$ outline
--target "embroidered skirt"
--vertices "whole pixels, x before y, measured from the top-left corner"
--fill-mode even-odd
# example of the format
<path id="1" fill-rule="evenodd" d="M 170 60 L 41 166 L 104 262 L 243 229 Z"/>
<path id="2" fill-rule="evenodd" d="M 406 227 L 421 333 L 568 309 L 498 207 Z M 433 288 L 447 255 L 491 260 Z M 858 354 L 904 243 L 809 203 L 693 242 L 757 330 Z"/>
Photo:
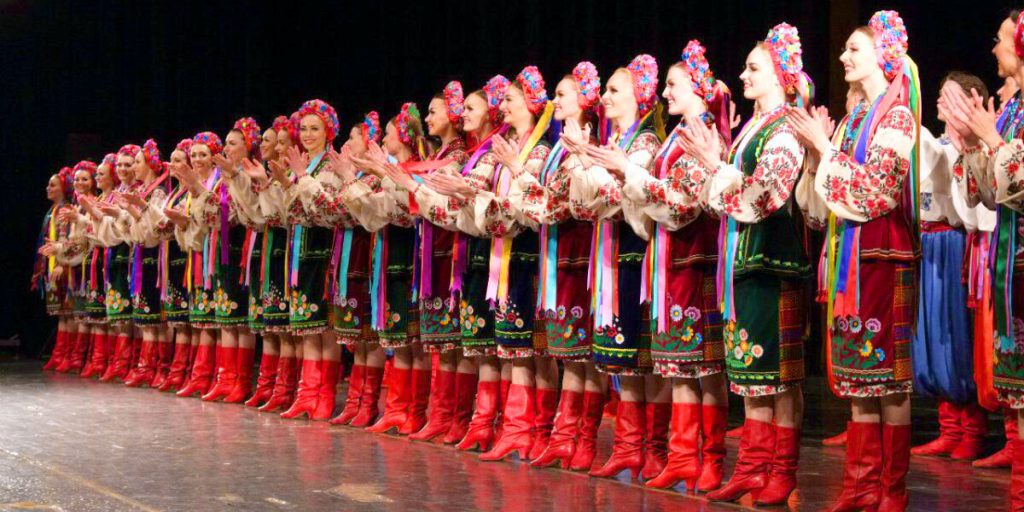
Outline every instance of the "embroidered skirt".
<path id="1" fill-rule="evenodd" d="M 498 356 L 504 359 L 511 359 L 531 357 L 536 354 L 543 354 L 545 349 L 543 321 L 536 321 L 536 281 L 538 273 L 537 248 L 538 242 L 537 232 L 525 231 L 511 240 L 512 246 L 509 264 L 508 300 L 500 300 L 494 309 L 495 327 L 495 338 Z"/>
<path id="2" fill-rule="evenodd" d="M 593 326 L 590 311 L 590 296 L 588 278 L 588 270 L 593 228 L 591 224 L 575 220 L 570 220 L 556 226 L 557 231 L 556 308 L 543 311 L 548 354 L 557 359 L 576 362 L 590 361 Z"/>
<path id="3" fill-rule="evenodd" d="M 262 297 L 262 289 L 260 281 L 260 270 L 259 265 L 262 260 L 263 240 L 263 233 L 257 231 L 251 256 L 246 263 L 247 270 L 241 270 L 241 278 L 244 282 L 247 272 L 249 284 L 246 288 L 248 292 L 248 302 L 246 323 L 253 332 L 262 332 L 264 328 L 264 313 Z M 245 248 L 243 247 L 242 255 L 245 256 Z"/>
<path id="4" fill-rule="evenodd" d="M 166 282 L 167 289 L 162 300 L 162 307 L 165 320 L 170 326 L 183 326 L 189 324 L 189 298 L 184 284 L 186 273 L 187 255 L 173 242 L 168 245 L 168 274 Z"/>
<path id="5" fill-rule="evenodd" d="M 642 263 L 647 243 L 640 239 L 625 223 L 621 222 L 615 226 L 617 242 L 619 249 L 617 276 L 618 306 L 618 314 L 613 317 L 612 326 L 594 326 L 593 359 L 599 370 L 609 374 L 636 375 L 650 374 L 653 370 L 653 362 L 651 354 L 651 338 L 649 310 L 649 303 L 641 304 Z"/>
<path id="6" fill-rule="evenodd" d="M 124 324 L 132 320 L 132 302 L 129 287 L 130 255 L 130 247 L 123 243 L 110 249 L 110 260 L 107 265 L 106 282 L 106 314 L 108 322 L 112 325 Z"/>
<path id="7" fill-rule="evenodd" d="M 248 288 L 244 283 L 244 277 L 242 273 L 241 262 L 247 229 L 241 225 L 230 226 L 228 234 L 228 256 L 227 261 L 219 261 L 215 283 L 214 298 L 216 321 L 223 327 L 229 327 L 243 325 L 248 319 L 248 307 L 249 303 Z M 217 259 L 221 258 L 221 248 L 217 246 Z"/>
<path id="8" fill-rule="evenodd" d="M 384 271 L 385 287 L 385 327 L 377 333 L 382 346 L 386 348 L 400 348 L 419 341 L 420 330 L 418 303 L 413 299 L 414 257 L 416 253 L 416 228 L 407 228 L 389 225 L 375 235 L 385 237 L 384 260 L 386 266 Z"/>
<path id="9" fill-rule="evenodd" d="M 1019 410 L 1024 408 L 1024 269 L 1017 264 L 1013 270 L 1012 285 L 1012 315 L 1014 339 L 1010 339 L 1000 336 L 993 342 L 993 384 L 998 400 L 1010 408 Z"/>
<path id="10" fill-rule="evenodd" d="M 471 237 L 460 234 L 457 236 L 466 238 L 467 250 L 467 267 L 463 277 L 462 291 L 460 297 L 460 313 L 461 345 L 465 356 L 497 355 L 494 328 L 494 316 L 486 299 L 486 293 L 488 280 L 489 240 Z"/>
<path id="11" fill-rule="evenodd" d="M 652 340 L 651 350 L 655 371 L 661 377 L 698 378 L 723 372 L 724 350 L 722 316 L 718 303 L 714 269 L 702 266 L 688 266 L 670 269 L 666 272 L 667 284 L 668 317 L 664 319 L 665 330 L 660 332 L 656 320 L 651 320 Z"/>
<path id="12" fill-rule="evenodd" d="M 352 230 L 352 240 L 350 248 L 346 295 L 342 297 L 335 295 L 334 300 L 335 309 L 334 318 L 334 328 L 340 343 L 347 345 L 365 341 L 376 342 L 376 332 L 372 329 L 369 286 L 370 267 L 369 262 L 371 235 L 362 228 L 357 227 Z"/>
<path id="13" fill-rule="evenodd" d="M 321 334 L 329 328 L 329 290 L 327 289 L 328 267 L 333 244 L 333 231 L 328 228 L 312 226 L 297 226 L 293 229 L 300 229 L 298 236 L 292 238 L 290 249 L 294 251 L 293 245 L 298 243 L 298 267 L 297 286 L 291 287 L 290 314 L 290 330 L 294 335 Z"/>
<path id="14" fill-rule="evenodd" d="M 432 246 L 429 250 L 431 261 L 431 292 L 429 296 L 420 296 L 420 335 L 424 351 L 429 352 L 440 352 L 452 350 L 458 347 L 461 336 L 458 305 L 450 291 L 454 232 L 437 228 L 430 228 Z"/>
<path id="15" fill-rule="evenodd" d="M 286 253 L 288 246 L 289 230 L 285 228 L 276 227 L 267 229 L 264 233 L 260 260 L 261 264 L 260 299 L 262 306 L 262 317 L 263 327 L 266 332 L 288 332 L 290 319 L 289 310 L 289 298 L 286 292 Z"/>

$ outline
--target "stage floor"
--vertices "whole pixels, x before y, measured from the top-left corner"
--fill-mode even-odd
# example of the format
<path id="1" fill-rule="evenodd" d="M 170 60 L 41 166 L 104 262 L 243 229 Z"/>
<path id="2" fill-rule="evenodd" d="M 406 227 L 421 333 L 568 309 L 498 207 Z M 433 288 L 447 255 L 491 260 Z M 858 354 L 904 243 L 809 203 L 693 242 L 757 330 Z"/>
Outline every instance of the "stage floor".
<path id="1" fill-rule="evenodd" d="M 39 371 L 38 363 L 0 364 L 0 510 L 129 511 L 302 510 L 421 510 L 447 512 L 466 510 L 554 511 L 559 510 L 653 510 L 694 511 L 736 510 L 751 507 L 748 497 L 739 505 L 718 505 L 674 491 L 652 491 L 626 479 L 607 480 L 555 469 L 536 470 L 518 462 L 482 463 L 474 454 L 458 452 L 452 448 L 304 421 L 284 420 L 237 405 L 208 404 L 201 401 Z M 931 458 L 914 458 L 910 472 L 911 511 L 1005 510 L 1009 471 L 973 470 L 969 464 Z M 815 511 L 826 509 L 840 489 L 843 448 L 822 448 L 816 439 L 804 440 L 798 490 L 790 499 L 790 510 Z M 611 421 L 602 428 L 600 460 L 611 447 Z M 735 459 L 736 441 L 729 440 L 729 464 Z"/>

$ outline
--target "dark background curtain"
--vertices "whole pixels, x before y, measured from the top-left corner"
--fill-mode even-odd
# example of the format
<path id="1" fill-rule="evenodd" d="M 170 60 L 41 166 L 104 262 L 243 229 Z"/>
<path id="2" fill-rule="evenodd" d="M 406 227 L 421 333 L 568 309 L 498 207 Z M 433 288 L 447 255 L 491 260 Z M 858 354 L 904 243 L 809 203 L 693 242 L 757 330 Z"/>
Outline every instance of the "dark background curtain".
<path id="1" fill-rule="evenodd" d="M 46 343 L 55 323 L 44 318 L 42 300 L 28 291 L 34 245 L 47 204 L 43 190 L 50 174 L 85 157 L 98 161 L 127 142 L 141 144 L 148 136 L 156 139 L 167 156 L 179 139 L 210 129 L 223 136 L 237 117 L 252 116 L 266 127 L 276 115 L 291 113 L 306 99 L 319 97 L 335 105 L 346 128 L 373 108 L 389 119 L 404 101 L 416 101 L 422 108 L 449 79 L 461 79 L 468 93 L 499 72 L 512 79 L 525 64 L 536 64 L 546 77 L 549 91 L 580 59 L 594 62 L 604 78 L 642 52 L 656 56 L 664 73 L 691 37 L 704 42 L 712 68 L 741 97 L 738 77 L 748 51 L 776 23 L 787 20 L 802 32 L 805 68 L 817 84 L 818 103 L 830 105 L 835 118 L 841 117 L 846 88 L 838 58 L 846 36 L 879 8 L 900 10 L 909 29 L 911 53 L 921 68 L 926 125 L 937 129 L 934 104 L 939 79 L 952 68 L 979 74 L 994 91 L 999 84 L 990 50 L 996 30 L 1012 3 L 982 0 L 953 6 L 945 2 L 899 1 L 750 0 L 602 2 L 598 1 L 420 2 L 255 2 L 0 0 L 0 84 L 3 126 L 0 147 L 4 249 L 0 255 L 0 339 L 20 335 L 25 353 L 34 354 Z M 750 104 L 738 96 L 739 112 L 749 116 Z M 819 364 L 809 364 L 809 370 L 819 372 Z"/>

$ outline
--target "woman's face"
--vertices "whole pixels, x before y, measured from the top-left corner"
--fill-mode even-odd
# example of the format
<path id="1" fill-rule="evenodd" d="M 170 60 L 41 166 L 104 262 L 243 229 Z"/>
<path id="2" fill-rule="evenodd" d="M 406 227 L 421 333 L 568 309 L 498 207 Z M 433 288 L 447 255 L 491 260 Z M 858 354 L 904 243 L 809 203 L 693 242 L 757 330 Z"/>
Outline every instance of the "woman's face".
<path id="1" fill-rule="evenodd" d="M 777 76 L 769 52 L 760 45 L 756 45 L 754 49 L 748 54 L 744 70 L 740 76 L 743 86 L 743 92 L 745 99 L 756 100 L 778 91 L 783 93 L 782 86 Z"/>
<path id="2" fill-rule="evenodd" d="M 465 99 L 464 110 L 462 115 L 463 125 L 464 129 L 468 132 L 476 132 L 482 128 L 488 119 L 488 111 L 486 99 L 481 98 L 479 94 L 471 94 Z"/>
<path id="3" fill-rule="evenodd" d="M 580 97 L 575 80 L 565 77 L 557 84 L 552 102 L 554 107 L 553 116 L 556 120 L 561 121 L 577 116 L 581 111 L 579 101 Z"/>
<path id="4" fill-rule="evenodd" d="M 606 117 L 612 120 L 622 119 L 632 113 L 635 115 L 639 110 L 634 93 L 631 76 L 628 71 L 620 70 L 614 72 L 606 85 L 606 89 L 601 99 L 603 105 L 604 105 Z"/>
<path id="5" fill-rule="evenodd" d="M 532 116 L 527 107 L 525 93 L 516 85 L 507 87 L 505 96 L 498 107 L 503 114 L 505 123 L 512 125 L 520 124 L 529 120 Z"/>
<path id="6" fill-rule="evenodd" d="M 362 124 L 354 126 L 350 131 L 349 137 L 346 143 L 352 153 L 356 155 L 361 155 L 366 152 L 367 148 L 362 135 Z"/>
<path id="7" fill-rule="evenodd" d="M 231 130 L 225 139 L 224 150 L 225 155 L 236 167 L 241 165 L 242 161 L 250 156 L 242 135 L 239 131 Z"/>
<path id="8" fill-rule="evenodd" d="M 429 135 L 434 136 L 439 136 L 446 132 L 451 125 L 450 121 L 447 115 L 447 109 L 444 100 L 439 98 L 433 98 L 428 106 L 428 114 L 425 119 Z"/>
<path id="9" fill-rule="evenodd" d="M 135 174 L 134 169 L 136 160 L 132 157 L 124 154 L 120 154 L 117 156 L 116 165 L 117 167 L 116 172 L 122 184 L 131 184 L 135 179 Z"/>
<path id="10" fill-rule="evenodd" d="M 998 73 L 1001 78 L 1014 77 L 1021 65 L 1021 60 L 1017 57 L 1015 49 L 1014 38 L 1016 27 L 1016 21 L 1006 17 L 1001 24 L 997 34 L 996 42 L 992 49 L 992 53 L 997 58 Z"/>
<path id="11" fill-rule="evenodd" d="M 277 133 L 271 128 L 269 128 L 263 132 L 260 144 L 260 155 L 266 160 L 275 160 L 277 157 L 276 148 L 277 144 Z"/>
<path id="12" fill-rule="evenodd" d="M 57 175 L 52 175 L 47 184 L 46 191 L 47 199 L 53 202 L 57 202 L 63 200 L 63 188 Z"/>
<path id="13" fill-rule="evenodd" d="M 688 112 L 692 112 L 697 108 L 703 108 L 703 100 L 694 92 L 691 81 L 687 72 L 676 65 L 669 67 L 666 77 L 665 86 L 661 96 L 666 100 L 669 115 L 683 115 Z"/>
<path id="14" fill-rule="evenodd" d="M 78 170 L 74 176 L 74 187 L 76 192 L 80 195 L 90 195 L 94 188 L 93 176 L 88 171 L 82 170 Z"/>
<path id="15" fill-rule="evenodd" d="M 141 150 L 135 157 L 133 167 L 134 175 L 137 180 L 141 180 L 151 172 Z"/>
<path id="16" fill-rule="evenodd" d="M 98 168 L 96 178 L 98 188 L 103 191 L 109 191 L 113 189 L 114 181 L 113 169 L 107 164 L 101 164 Z"/>
<path id="17" fill-rule="evenodd" d="M 384 147 L 387 152 L 392 155 L 397 155 L 402 149 L 404 145 L 399 137 L 397 128 L 393 122 L 389 122 L 386 126 L 385 133 L 383 140 Z"/>
<path id="18" fill-rule="evenodd" d="M 300 140 L 304 148 L 310 152 L 318 152 L 326 147 L 326 131 L 324 123 L 317 115 L 309 114 L 302 118 L 300 124 Z"/>
<path id="19" fill-rule="evenodd" d="M 874 40 L 861 30 L 855 30 L 846 41 L 844 50 L 839 59 L 844 68 L 844 80 L 849 83 L 862 82 L 873 74 L 883 72 L 878 65 L 874 45 Z"/>
<path id="20" fill-rule="evenodd" d="M 290 135 L 286 129 L 282 129 L 277 132 L 277 136 L 275 146 L 275 152 L 279 158 L 287 154 L 288 149 L 292 147 L 292 140 Z"/>
<path id="21" fill-rule="evenodd" d="M 171 153 L 169 162 L 171 168 L 178 169 L 187 163 L 187 158 L 183 150 L 179 149 L 176 149 Z"/>
<path id="22" fill-rule="evenodd" d="M 193 169 L 202 174 L 204 174 L 212 169 L 212 153 L 209 147 L 205 144 L 192 144 L 190 151 L 190 158 Z"/>

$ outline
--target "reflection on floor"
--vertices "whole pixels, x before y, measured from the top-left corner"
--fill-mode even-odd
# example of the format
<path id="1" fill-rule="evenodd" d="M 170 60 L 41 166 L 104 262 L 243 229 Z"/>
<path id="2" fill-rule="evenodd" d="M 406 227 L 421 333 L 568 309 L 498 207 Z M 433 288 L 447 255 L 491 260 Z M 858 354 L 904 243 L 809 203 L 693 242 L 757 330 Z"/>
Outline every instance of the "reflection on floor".
<path id="1" fill-rule="evenodd" d="M 652 491 L 627 481 L 628 473 L 615 480 L 601 480 L 557 469 L 536 470 L 518 462 L 482 463 L 473 455 L 445 447 L 319 423 L 285 420 L 236 405 L 214 404 L 63 375 L 40 372 L 37 364 L 0 364 L 0 510 L 140 511 L 287 510 L 419 510 L 449 512 L 467 510 L 553 511 L 557 510 L 662 511 L 734 510 L 752 506 L 748 498 L 740 505 L 714 505 L 676 491 Z M 972 470 L 969 464 L 940 459 L 915 458 L 909 478 L 912 511 L 1005 510 L 1009 472 Z M 825 509 L 839 491 L 843 449 L 823 449 L 812 439 L 803 444 L 799 490 L 788 504 L 791 510 L 814 511 Z M 610 449 L 611 421 L 602 429 L 600 461 Z M 730 440 L 730 465 L 737 445 Z"/>

